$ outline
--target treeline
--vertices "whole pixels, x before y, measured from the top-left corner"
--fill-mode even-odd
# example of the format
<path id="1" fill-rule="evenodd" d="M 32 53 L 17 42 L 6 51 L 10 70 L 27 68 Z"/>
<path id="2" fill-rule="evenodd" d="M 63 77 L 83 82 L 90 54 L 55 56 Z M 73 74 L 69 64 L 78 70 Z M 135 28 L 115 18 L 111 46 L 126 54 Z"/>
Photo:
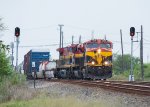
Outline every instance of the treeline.
<path id="1" fill-rule="evenodd" d="M 8 101 L 12 99 L 12 95 L 11 91 L 12 87 L 19 85 L 22 85 L 20 84 L 24 83 L 25 79 L 25 76 L 17 73 L 13 68 L 10 63 L 10 61 L 9 57 L 7 57 L 8 52 L 9 54 L 9 46 L 4 44 L 2 40 L 0 40 L 0 103 L 3 102 Z M 5 29 L 4 24 L 1 23 L 1 17 L 0 20 L 0 31 L 3 31 Z"/>
<path id="2" fill-rule="evenodd" d="M 12 66 L 10 62 L 10 58 L 6 56 L 8 55 L 5 53 L 9 53 L 9 49 L 5 44 L 4 46 L 3 42 L 0 42 L 0 85 L 3 81 L 4 83 L 7 79 L 8 80 L 13 84 L 17 84 L 22 81 L 19 81 L 24 79 L 26 78 L 22 75 L 16 72 Z"/>
<path id="3" fill-rule="evenodd" d="M 129 54 L 125 54 L 123 57 L 123 60 L 121 55 L 114 54 L 113 57 L 113 69 L 115 74 L 119 74 L 125 71 L 129 71 L 131 67 L 131 56 Z M 135 69 L 135 66 L 140 66 L 140 59 L 138 57 L 134 57 L 132 58 L 133 60 L 133 66 Z"/>
<path id="4" fill-rule="evenodd" d="M 13 100 L 12 96 L 13 94 L 11 92 L 12 88 L 13 90 L 12 86 L 13 87 L 23 84 L 25 80 L 25 76 L 17 73 L 13 68 L 10 63 L 10 61 L 6 54 L 9 49 L 1 42 L 0 45 L 0 103 L 11 100 L 12 98 Z"/>
<path id="5" fill-rule="evenodd" d="M 128 78 L 129 74 L 130 74 L 131 66 L 131 56 L 130 54 L 126 54 L 123 56 L 123 60 L 122 57 L 122 55 L 114 54 L 113 57 L 113 72 L 114 76 L 116 75 L 118 75 L 116 76 L 121 75 L 123 79 L 123 77 L 124 75 L 124 78 Z M 132 58 L 133 60 L 133 71 L 135 79 L 136 80 L 141 80 L 141 68 L 140 59 L 138 57 L 134 57 Z M 144 64 L 144 74 L 145 80 L 150 80 L 150 64 Z"/>
<path id="6" fill-rule="evenodd" d="M 13 70 L 9 62 L 9 60 L 6 56 L 6 52 L 7 48 L 6 47 L 1 41 L 0 43 L 0 81 L 1 83 L 3 79 L 7 76 L 11 74 Z"/>

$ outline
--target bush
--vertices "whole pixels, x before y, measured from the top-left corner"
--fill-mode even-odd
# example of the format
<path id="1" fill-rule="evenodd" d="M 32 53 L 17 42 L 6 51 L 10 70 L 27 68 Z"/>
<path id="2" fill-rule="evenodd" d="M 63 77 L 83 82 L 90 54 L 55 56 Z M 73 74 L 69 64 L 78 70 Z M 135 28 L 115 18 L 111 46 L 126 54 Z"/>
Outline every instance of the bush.
<path id="1" fill-rule="evenodd" d="M 19 85 L 24 83 L 26 79 L 25 75 L 16 73 L 13 72 L 9 77 L 8 77 L 10 82 L 11 82 L 12 85 Z"/>
<path id="2" fill-rule="evenodd" d="M 11 74 L 13 70 L 9 62 L 9 60 L 10 59 L 6 58 L 6 55 L 4 51 L 1 51 L 0 54 L 0 82 L 7 76 Z"/>
<path id="3" fill-rule="evenodd" d="M 150 64 L 145 64 L 144 67 L 144 72 L 145 78 L 149 78 L 150 80 Z"/>
<path id="4" fill-rule="evenodd" d="M 5 75 L 3 79 L 0 83 L 0 102 L 3 102 L 11 100 L 12 96 L 11 90 L 13 86 L 14 88 L 17 84 L 17 87 L 19 85 L 23 85 L 25 82 L 25 76 L 14 72 L 12 73 L 10 74 L 12 75 L 6 76 Z"/>

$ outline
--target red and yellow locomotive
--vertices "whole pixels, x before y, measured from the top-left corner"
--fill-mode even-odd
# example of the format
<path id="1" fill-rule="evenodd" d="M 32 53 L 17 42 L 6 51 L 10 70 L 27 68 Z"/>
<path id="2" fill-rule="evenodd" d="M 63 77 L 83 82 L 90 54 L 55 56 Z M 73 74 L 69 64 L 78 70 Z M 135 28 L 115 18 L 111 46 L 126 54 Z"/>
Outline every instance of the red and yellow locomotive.
<path id="1" fill-rule="evenodd" d="M 70 78 L 95 79 L 106 79 L 112 77 L 112 42 L 107 40 L 99 39 L 95 39 L 83 43 L 81 44 L 72 44 L 69 46 L 62 48 L 57 49 L 57 51 L 59 51 L 60 56 L 59 60 L 56 61 L 56 66 L 57 72 L 56 70 L 55 76 L 59 78 Z"/>

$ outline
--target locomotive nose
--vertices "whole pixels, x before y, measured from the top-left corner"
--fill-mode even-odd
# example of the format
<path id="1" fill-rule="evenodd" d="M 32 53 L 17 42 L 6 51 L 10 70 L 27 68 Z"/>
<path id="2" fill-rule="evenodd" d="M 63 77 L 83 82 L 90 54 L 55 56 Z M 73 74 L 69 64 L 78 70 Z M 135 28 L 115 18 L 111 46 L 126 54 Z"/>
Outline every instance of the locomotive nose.
<path id="1" fill-rule="evenodd" d="M 101 64 L 102 60 L 101 55 L 101 49 L 99 48 L 97 49 L 96 49 L 94 53 L 95 53 L 95 60 L 99 63 L 97 64 Z"/>

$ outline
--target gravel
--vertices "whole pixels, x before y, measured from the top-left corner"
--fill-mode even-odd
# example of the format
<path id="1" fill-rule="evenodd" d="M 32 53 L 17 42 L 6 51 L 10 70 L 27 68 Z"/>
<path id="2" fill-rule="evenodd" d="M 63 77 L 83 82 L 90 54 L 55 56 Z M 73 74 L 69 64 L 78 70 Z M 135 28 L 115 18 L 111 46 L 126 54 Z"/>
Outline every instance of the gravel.
<path id="1" fill-rule="evenodd" d="M 41 90 L 45 90 L 43 91 L 47 92 L 47 96 L 51 96 L 52 95 L 56 97 L 63 97 L 72 96 L 77 99 L 83 101 L 85 101 L 90 102 L 88 101 L 95 102 L 99 102 L 101 101 L 107 104 L 111 105 L 111 107 L 116 107 L 117 104 L 117 107 L 150 107 L 150 96 L 141 96 L 137 95 L 122 93 L 114 91 L 110 91 L 98 88 L 88 87 L 75 85 L 69 84 L 65 84 L 57 82 L 53 82 L 40 80 L 36 80 L 36 89 Z M 34 89 L 33 81 L 31 80 L 27 82 L 27 84 L 28 88 L 33 89 Z"/>

